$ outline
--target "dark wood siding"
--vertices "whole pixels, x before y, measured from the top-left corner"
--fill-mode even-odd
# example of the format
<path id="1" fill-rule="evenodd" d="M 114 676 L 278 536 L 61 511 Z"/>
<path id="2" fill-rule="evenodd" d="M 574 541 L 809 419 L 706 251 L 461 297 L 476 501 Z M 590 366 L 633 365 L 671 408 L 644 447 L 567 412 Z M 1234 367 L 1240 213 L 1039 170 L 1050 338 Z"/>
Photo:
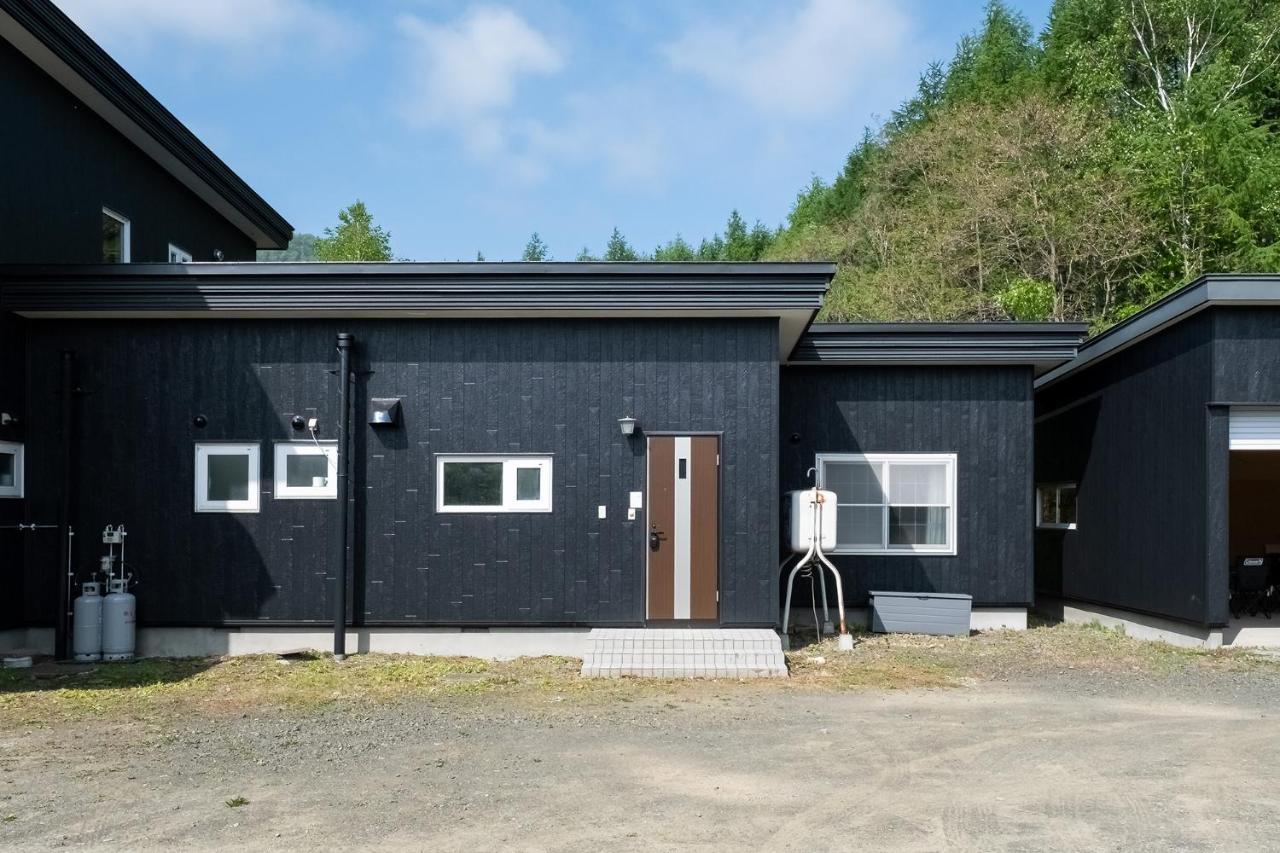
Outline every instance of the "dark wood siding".
<path id="1" fill-rule="evenodd" d="M 0 181 L 0 263 L 96 263 L 101 261 L 101 210 L 104 204 L 131 219 L 133 261 L 138 262 L 165 262 L 170 241 L 181 246 L 197 260 L 213 260 L 214 249 L 222 249 L 226 260 L 254 260 L 254 243 L 4 40 L 0 42 L 0 140 L 4 158 Z"/>
<path id="2" fill-rule="evenodd" d="M 56 389 L 58 348 L 75 347 L 81 385 L 74 508 L 77 566 L 87 567 L 99 551 L 94 532 L 109 522 L 128 525 L 130 557 L 139 571 L 139 619 L 144 625 L 327 621 L 334 503 L 274 500 L 264 493 L 258 515 L 192 514 L 193 443 L 198 440 L 261 441 L 263 490 L 271 490 L 271 441 L 298 437 L 287 424 L 294 413 L 319 417 L 321 438 L 332 438 L 336 400 L 334 335 L 343 330 L 356 335 L 353 613 L 367 624 L 641 624 L 644 618 L 644 515 L 627 522 L 628 492 L 644 488 L 644 430 L 723 431 L 722 623 L 770 625 L 776 620 L 777 326 L 773 320 L 547 320 L 31 321 L 31 385 Z M 433 453 L 553 453 L 553 512 L 544 514 L 436 514 Z M 50 434 L 56 409 L 33 411 L 29 427 L 33 503 L 53 508 L 56 443 Z M 374 396 L 402 396 L 403 426 L 389 429 L 365 425 L 365 401 Z M 48 621 L 52 596 L 46 576 L 34 574 L 27 596 L 27 619 Z M 623 438 L 616 418 L 630 414 L 640 420 L 637 436 Z M 203 431 L 191 425 L 197 413 L 209 418 Z M 609 506 L 607 521 L 596 518 L 600 503 Z"/>
<path id="3" fill-rule="evenodd" d="M 18 419 L 18 424 L 0 427 L 0 441 L 23 441 L 26 404 L 25 371 L 25 324 L 21 318 L 0 311 L 0 413 L 6 413 Z M 22 624 L 23 556 L 27 540 L 36 534 L 7 529 L 9 525 L 25 520 L 26 500 L 0 498 L 0 591 L 0 630 Z"/>
<path id="4" fill-rule="evenodd" d="M 786 367 L 782 373 L 781 454 L 783 491 L 808 487 L 807 470 L 815 465 L 815 455 L 824 452 L 953 452 L 957 454 L 957 556 L 840 556 L 833 559 L 843 576 L 847 604 L 865 605 L 867 590 L 969 593 L 977 605 L 1027 606 L 1032 600 L 1031 484 L 1032 442 L 1032 372 L 1030 367 Z"/>
<path id="5" fill-rule="evenodd" d="M 1218 579 L 1225 590 L 1225 563 L 1206 569 L 1210 548 L 1206 533 L 1210 469 L 1219 464 L 1207 454 L 1213 330 L 1211 313 L 1203 312 L 1044 390 L 1037 395 L 1036 476 L 1038 482 L 1078 482 L 1078 529 L 1073 531 L 1036 531 L 1037 587 L 1041 593 L 1150 613 L 1202 625 L 1225 621 L 1225 600 L 1217 593 Z M 1224 445 L 1220 464 L 1227 464 Z"/>

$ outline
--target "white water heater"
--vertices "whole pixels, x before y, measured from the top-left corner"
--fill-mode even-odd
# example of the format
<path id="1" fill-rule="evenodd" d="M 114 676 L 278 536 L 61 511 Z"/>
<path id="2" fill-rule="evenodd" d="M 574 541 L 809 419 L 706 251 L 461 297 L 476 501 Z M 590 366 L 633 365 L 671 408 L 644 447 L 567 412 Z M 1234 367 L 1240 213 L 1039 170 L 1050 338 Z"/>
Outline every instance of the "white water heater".
<path id="1" fill-rule="evenodd" d="M 795 553 L 805 554 L 814 542 L 816 523 L 821 529 L 820 548 L 824 551 L 830 551 L 836 548 L 837 498 L 835 492 L 816 489 L 790 491 L 787 496 L 787 508 L 790 549 Z"/>
<path id="2" fill-rule="evenodd" d="M 102 641 L 103 598 L 100 593 L 100 584 L 96 582 L 87 582 L 82 585 L 82 594 L 73 601 L 73 655 L 75 660 L 81 662 L 93 662 L 101 659 Z"/>

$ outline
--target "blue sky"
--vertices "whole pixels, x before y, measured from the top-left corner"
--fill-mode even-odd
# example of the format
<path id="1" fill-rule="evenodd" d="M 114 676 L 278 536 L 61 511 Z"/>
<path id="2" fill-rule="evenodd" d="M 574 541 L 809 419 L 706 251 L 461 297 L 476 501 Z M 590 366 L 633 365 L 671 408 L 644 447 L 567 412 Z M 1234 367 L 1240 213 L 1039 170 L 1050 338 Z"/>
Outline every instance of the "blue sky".
<path id="1" fill-rule="evenodd" d="M 63 9 L 301 231 L 321 232 L 352 199 L 362 198 L 391 235 L 396 255 L 416 260 L 517 259 L 531 231 L 538 230 L 557 259 L 572 259 L 584 245 L 598 253 L 615 225 L 642 250 L 680 233 L 692 242 L 721 229 L 731 208 L 773 226 L 783 221 L 798 190 L 814 175 L 833 177 L 865 126 L 876 123 L 909 95 L 927 62 L 949 58 L 959 37 L 980 24 L 981 0 L 868 0 L 576 2 L 549 0 L 474 3 L 439 0 L 368 0 L 359 4 L 318 0 L 58 0 Z M 1015 2 L 1038 30 L 1046 21 L 1050 0 Z"/>

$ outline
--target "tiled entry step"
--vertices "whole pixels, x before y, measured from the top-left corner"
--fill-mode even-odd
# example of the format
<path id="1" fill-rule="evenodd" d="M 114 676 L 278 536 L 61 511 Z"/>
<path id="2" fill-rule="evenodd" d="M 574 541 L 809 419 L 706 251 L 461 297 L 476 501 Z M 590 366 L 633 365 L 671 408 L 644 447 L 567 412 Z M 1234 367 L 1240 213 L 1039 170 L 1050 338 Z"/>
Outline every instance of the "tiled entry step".
<path id="1" fill-rule="evenodd" d="M 692 678 L 786 677 L 788 673 L 778 634 L 770 629 L 593 629 L 588 636 L 588 647 L 581 672 L 584 677 L 613 677 L 626 676 Z"/>

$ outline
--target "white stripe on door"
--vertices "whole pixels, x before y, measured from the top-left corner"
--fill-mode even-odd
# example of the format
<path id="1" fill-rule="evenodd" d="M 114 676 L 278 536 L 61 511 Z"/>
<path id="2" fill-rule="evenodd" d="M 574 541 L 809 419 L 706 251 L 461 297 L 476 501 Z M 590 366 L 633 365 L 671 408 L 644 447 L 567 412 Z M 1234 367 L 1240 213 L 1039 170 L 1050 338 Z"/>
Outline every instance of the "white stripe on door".
<path id="1" fill-rule="evenodd" d="M 674 577 L 673 618 L 678 620 L 691 618 L 691 487 L 692 465 L 691 454 L 692 444 L 690 436 L 674 438 L 674 476 L 675 480 L 673 545 L 674 551 Z"/>

